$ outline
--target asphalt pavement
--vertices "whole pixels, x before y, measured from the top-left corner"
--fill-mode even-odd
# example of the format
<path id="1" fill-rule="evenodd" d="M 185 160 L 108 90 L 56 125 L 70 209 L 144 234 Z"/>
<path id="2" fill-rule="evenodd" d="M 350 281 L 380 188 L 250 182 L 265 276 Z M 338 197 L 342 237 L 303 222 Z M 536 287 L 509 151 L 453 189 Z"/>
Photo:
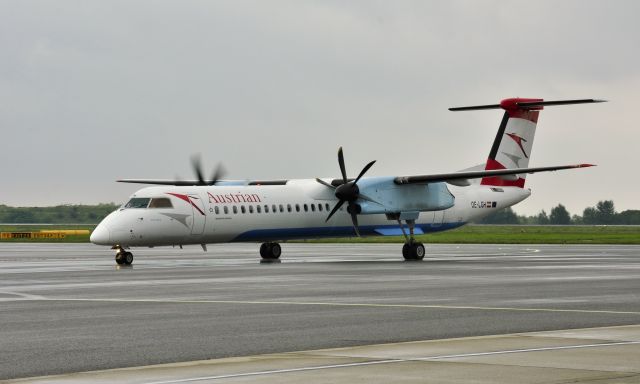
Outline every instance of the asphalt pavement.
<path id="1" fill-rule="evenodd" d="M 239 356 L 386 343 L 605 326 L 640 324 L 640 246 L 427 245 L 428 257 L 422 262 L 402 262 L 399 244 L 284 244 L 281 263 L 260 263 L 256 244 L 210 245 L 207 253 L 198 247 L 134 249 L 135 261 L 131 267 L 117 267 L 110 249 L 86 244 L 28 244 L 0 243 L 0 379 L 4 379 Z"/>

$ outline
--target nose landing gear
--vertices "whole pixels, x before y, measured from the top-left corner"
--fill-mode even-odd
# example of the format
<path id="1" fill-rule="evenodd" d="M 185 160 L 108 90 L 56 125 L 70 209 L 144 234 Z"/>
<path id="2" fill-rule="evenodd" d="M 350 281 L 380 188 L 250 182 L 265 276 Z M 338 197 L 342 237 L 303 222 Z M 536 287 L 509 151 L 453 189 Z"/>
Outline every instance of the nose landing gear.
<path id="1" fill-rule="evenodd" d="M 115 260 L 118 265 L 131 265 L 133 261 L 133 254 L 130 252 L 124 250 L 121 246 L 117 245 L 112 248 L 117 250 L 117 252 L 115 256 Z"/>

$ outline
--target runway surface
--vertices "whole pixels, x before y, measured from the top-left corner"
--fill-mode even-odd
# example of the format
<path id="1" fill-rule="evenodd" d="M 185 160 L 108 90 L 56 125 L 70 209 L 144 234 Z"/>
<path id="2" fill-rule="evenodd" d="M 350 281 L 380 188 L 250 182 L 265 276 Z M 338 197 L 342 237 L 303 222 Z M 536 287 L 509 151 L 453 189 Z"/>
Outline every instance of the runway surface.
<path id="1" fill-rule="evenodd" d="M 149 384 L 216 383 L 310 384 L 321 383 L 350 384 L 354 382 L 371 383 L 437 383 L 511 384 L 515 382 L 525 384 L 557 383 L 618 384 L 640 382 L 640 325 L 606 327 L 434 340 L 372 345 L 248 356 L 95 371 L 10 380 L 6 384 L 88 384 L 97 383 Z"/>
<path id="2" fill-rule="evenodd" d="M 283 244 L 282 263 L 260 264 L 256 244 L 212 245 L 206 254 L 198 247 L 179 249 L 166 248 L 133 250 L 136 258 L 132 267 L 116 267 L 111 250 L 86 244 L 11 244 L 0 244 L 0 379 L 45 375 L 185 361 L 393 342 L 617 325 L 640 324 L 640 246 L 428 245 L 428 258 L 423 262 L 401 262 L 400 245 L 364 244 L 353 245 Z"/>

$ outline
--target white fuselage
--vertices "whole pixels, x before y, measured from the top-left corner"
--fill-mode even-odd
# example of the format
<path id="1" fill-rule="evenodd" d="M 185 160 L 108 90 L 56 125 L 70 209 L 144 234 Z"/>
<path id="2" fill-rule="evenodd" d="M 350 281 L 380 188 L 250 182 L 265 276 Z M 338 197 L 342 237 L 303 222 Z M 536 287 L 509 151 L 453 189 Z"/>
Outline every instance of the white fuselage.
<path id="1" fill-rule="evenodd" d="M 118 245 L 124 247 L 219 243 L 226 242 L 259 242 L 336 237 L 355 236 L 352 221 L 345 204 L 327 223 L 326 217 L 338 201 L 331 190 L 311 179 L 287 181 L 286 185 L 264 185 L 198 186 L 186 187 L 170 186 L 150 187 L 139 190 L 131 197 L 144 202 L 148 199 L 153 202 L 142 208 L 121 207 L 105 218 L 94 231 L 91 237 L 92 243 L 104 245 Z M 530 190 L 517 187 L 492 187 L 474 184 L 464 187 L 446 185 L 454 200 L 453 206 L 444 210 L 421 211 L 415 222 L 416 234 L 452 229 L 522 201 L 530 195 Z M 383 213 L 358 215 L 360 233 L 364 236 L 387 235 L 398 235 L 402 233 L 397 220 L 391 220 Z M 154 208 L 153 199 L 171 202 Z"/>

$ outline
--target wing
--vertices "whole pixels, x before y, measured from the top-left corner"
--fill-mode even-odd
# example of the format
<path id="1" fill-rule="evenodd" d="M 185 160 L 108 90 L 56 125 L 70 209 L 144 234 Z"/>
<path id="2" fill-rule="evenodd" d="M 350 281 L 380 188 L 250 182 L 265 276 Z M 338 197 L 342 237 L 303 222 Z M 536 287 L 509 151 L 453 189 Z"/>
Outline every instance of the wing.
<path id="1" fill-rule="evenodd" d="M 179 180 L 157 179 L 120 179 L 116 182 L 155 185 L 187 186 L 197 186 L 202 184 L 197 180 Z M 288 180 L 218 180 L 215 185 L 219 186 L 240 185 L 285 185 Z"/>
<path id="2" fill-rule="evenodd" d="M 195 186 L 200 183 L 196 180 L 178 180 L 156 179 L 120 179 L 116 182 L 127 183 L 144 184 L 161 185 L 184 186 Z"/>
<path id="3" fill-rule="evenodd" d="M 546 167 L 522 168 L 494 170 L 458 172 L 450 173 L 427 175 L 406 176 L 396 177 L 394 180 L 395 183 L 400 185 L 405 184 L 425 183 L 444 182 L 449 182 L 456 185 L 465 185 L 463 180 L 491 177 L 503 177 L 508 178 L 520 174 L 529 174 L 543 172 L 555 171 L 569 169 L 592 167 L 592 164 L 579 164 L 575 165 L 554 166 Z"/>
<path id="4" fill-rule="evenodd" d="M 591 164 L 579 164 L 575 165 L 571 165 L 544 167 L 507 169 L 482 171 L 463 171 L 459 172 L 427 175 L 401 176 L 395 178 L 394 182 L 399 185 L 406 184 L 446 182 L 457 185 L 469 185 L 464 183 L 467 179 L 477 179 L 487 177 L 503 177 L 509 179 L 509 176 L 514 176 L 519 174 L 545 172 L 579 168 L 583 168 L 595 166 Z M 190 186 L 199 186 L 199 180 L 179 180 L 157 179 L 121 179 L 116 182 L 155 185 Z M 230 185 L 286 185 L 288 180 L 221 180 L 215 184 L 219 186 Z M 342 184 L 344 180 L 336 179 L 331 182 L 332 185 L 337 186 Z"/>

